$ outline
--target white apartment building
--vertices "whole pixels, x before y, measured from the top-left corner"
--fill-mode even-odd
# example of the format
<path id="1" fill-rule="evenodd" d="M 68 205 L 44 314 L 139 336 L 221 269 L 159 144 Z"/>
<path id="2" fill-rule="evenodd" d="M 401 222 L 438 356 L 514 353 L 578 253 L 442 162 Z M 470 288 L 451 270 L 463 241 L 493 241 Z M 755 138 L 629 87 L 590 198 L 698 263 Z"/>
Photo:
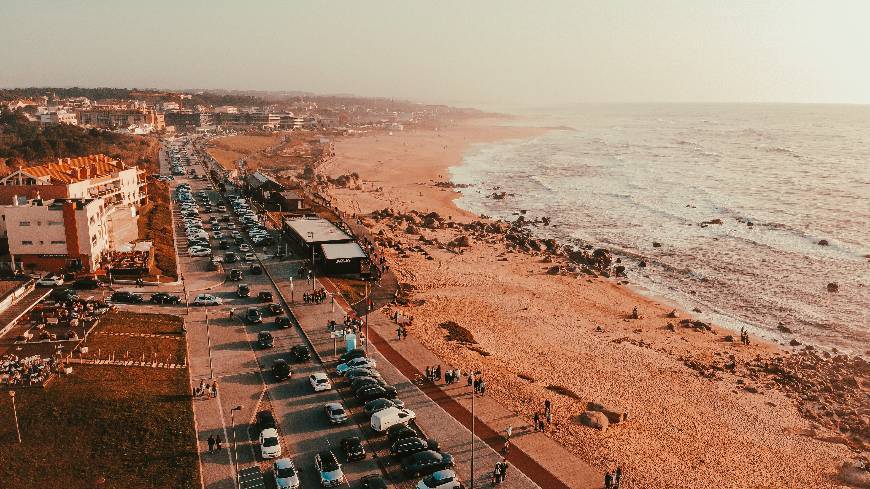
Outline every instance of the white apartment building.
<path id="1" fill-rule="evenodd" d="M 38 107 L 36 113 L 40 119 L 40 123 L 44 125 L 51 124 L 62 124 L 77 125 L 77 117 L 75 113 L 68 111 L 63 107 Z"/>

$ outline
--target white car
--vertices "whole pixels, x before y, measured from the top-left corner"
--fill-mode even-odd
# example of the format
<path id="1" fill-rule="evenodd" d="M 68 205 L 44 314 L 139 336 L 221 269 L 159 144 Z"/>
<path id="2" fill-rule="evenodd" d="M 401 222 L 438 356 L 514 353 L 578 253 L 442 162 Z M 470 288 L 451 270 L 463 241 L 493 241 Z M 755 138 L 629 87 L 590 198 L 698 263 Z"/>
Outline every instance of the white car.
<path id="1" fill-rule="evenodd" d="M 240 245 L 239 246 L 239 250 L 242 252 L 249 252 L 251 251 L 251 247 L 248 244 L 244 243 Z"/>
<path id="2" fill-rule="evenodd" d="M 256 256 L 252 253 L 249 252 L 244 255 L 244 259 L 247 261 L 251 262 L 256 261 Z"/>
<path id="3" fill-rule="evenodd" d="M 327 403 L 324 408 L 327 417 L 332 424 L 341 424 L 347 422 L 349 418 L 348 417 L 347 412 L 344 408 L 340 403 Z"/>
<path id="4" fill-rule="evenodd" d="M 197 306 L 202 306 L 219 305 L 223 303 L 223 300 L 220 298 L 210 294 L 198 294 L 192 303 Z"/>
<path id="5" fill-rule="evenodd" d="M 197 247 L 193 247 L 188 250 L 190 256 L 195 257 L 203 257 L 211 255 L 212 250 L 208 248 Z"/>
<path id="6" fill-rule="evenodd" d="M 333 389 L 331 383 L 326 374 L 322 372 L 318 372 L 310 375 L 309 378 L 310 383 L 315 392 L 325 391 Z"/>
<path id="7" fill-rule="evenodd" d="M 261 450 L 261 456 L 265 459 L 272 459 L 281 456 L 282 450 L 277 430 L 273 428 L 267 428 L 262 431 L 259 438 L 259 442 Z"/>
<path id="8" fill-rule="evenodd" d="M 61 276 L 57 275 L 48 275 L 39 279 L 36 284 L 40 286 L 59 286 L 64 284 L 64 280 Z"/>
<path id="9" fill-rule="evenodd" d="M 298 474 L 292 461 L 288 458 L 277 459 L 273 464 L 273 473 L 275 478 L 275 482 L 278 489 L 298 489 L 300 484 Z"/>
<path id="10" fill-rule="evenodd" d="M 377 365 L 375 360 L 365 357 L 361 357 L 350 360 L 345 363 L 339 364 L 336 369 L 336 374 L 342 375 L 349 370 L 353 368 L 375 368 Z"/>
<path id="11" fill-rule="evenodd" d="M 212 234 L 212 236 L 216 239 L 221 239 L 225 236 L 224 235 L 222 231 L 214 231 Z"/>
<path id="12" fill-rule="evenodd" d="M 447 469 L 434 472 L 434 473 L 420 480 L 415 489 L 458 489 L 462 487 L 458 477 L 454 471 L 449 469 Z"/>

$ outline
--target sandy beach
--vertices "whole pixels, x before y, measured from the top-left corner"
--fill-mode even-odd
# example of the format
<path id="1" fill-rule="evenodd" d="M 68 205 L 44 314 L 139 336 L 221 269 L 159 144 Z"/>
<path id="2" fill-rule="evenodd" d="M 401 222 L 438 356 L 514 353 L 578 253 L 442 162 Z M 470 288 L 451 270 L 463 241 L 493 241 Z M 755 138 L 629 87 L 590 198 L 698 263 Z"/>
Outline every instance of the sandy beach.
<path id="1" fill-rule="evenodd" d="M 845 363 L 861 372 L 851 390 L 807 395 L 805 383 L 782 380 L 803 367 L 822 373 L 836 367 L 838 359 L 791 356 L 771 345 L 753 342 L 745 346 L 735 339 L 740 335 L 717 326 L 695 328 L 684 310 L 671 314 L 673 306 L 642 297 L 628 285 L 613 279 L 581 273 L 547 274 L 554 264 L 571 268 L 565 258 L 544 252 L 515 252 L 499 233 L 471 232 L 460 224 L 478 219 L 452 204 L 458 193 L 439 182 L 449 181 L 447 168 L 460 163 L 464 149 L 475 143 L 534 136 L 543 130 L 493 126 L 488 120 L 445 128 L 349 138 L 335 142 L 335 157 L 318 170 L 331 177 L 354 172 L 360 176 L 358 189 L 329 187 L 326 191 L 340 209 L 363 216 L 388 207 L 396 211 L 390 216 L 364 217 L 364 223 L 381 236 L 387 261 L 408 293 L 408 304 L 397 308 L 416 317 L 410 331 L 452 366 L 482 369 L 494 398 L 530 420 L 546 398 L 554 404 L 554 422 L 549 434 L 589 463 L 605 470 L 621 465 L 626 475 L 624 487 L 684 487 L 701 488 L 862 487 L 842 474 L 843 464 L 867 458 L 867 363 Z M 577 421 L 589 401 L 629 414 L 627 420 L 600 432 Z M 470 343 L 448 339 L 443 323 L 453 321 L 474 336 Z M 437 225 L 408 213 L 413 210 L 440 216 Z M 459 236 L 469 237 L 466 247 L 444 246 Z M 835 403 L 822 409 L 811 406 L 812 395 L 820 403 Z M 638 307 L 640 319 L 630 319 L 632 307 Z M 836 412 L 836 424 L 826 411 Z"/>

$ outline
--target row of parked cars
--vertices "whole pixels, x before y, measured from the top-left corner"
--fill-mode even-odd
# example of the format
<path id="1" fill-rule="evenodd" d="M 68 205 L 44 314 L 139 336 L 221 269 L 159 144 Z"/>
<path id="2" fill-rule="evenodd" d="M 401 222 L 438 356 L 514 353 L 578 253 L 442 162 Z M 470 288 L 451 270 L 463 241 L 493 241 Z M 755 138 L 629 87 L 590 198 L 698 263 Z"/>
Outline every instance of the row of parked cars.
<path id="1" fill-rule="evenodd" d="M 234 195 L 229 195 L 228 198 L 232 207 L 233 211 L 238 217 L 240 225 L 248 234 L 255 246 L 266 245 L 273 243 L 273 238 L 266 228 L 260 223 L 260 217 L 250 206 L 244 198 Z"/>

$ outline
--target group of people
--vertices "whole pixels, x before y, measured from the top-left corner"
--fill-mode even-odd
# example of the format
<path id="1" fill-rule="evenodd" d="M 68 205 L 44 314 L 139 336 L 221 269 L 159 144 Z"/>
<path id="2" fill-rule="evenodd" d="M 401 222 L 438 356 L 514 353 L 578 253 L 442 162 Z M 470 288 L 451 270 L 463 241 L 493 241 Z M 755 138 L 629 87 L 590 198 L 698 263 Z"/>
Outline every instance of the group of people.
<path id="1" fill-rule="evenodd" d="M 406 339 L 408 334 L 407 329 L 405 325 L 399 325 L 396 330 L 397 334 L 397 339 L 399 340 Z"/>
<path id="2" fill-rule="evenodd" d="M 56 368 L 56 363 L 54 357 L 44 358 L 38 355 L 24 358 L 20 358 L 13 354 L 8 354 L 0 358 L 0 384 L 7 384 L 11 386 L 24 385 L 36 385 L 44 383 Z"/>
<path id="3" fill-rule="evenodd" d="M 321 304 L 327 299 L 327 293 L 323 287 L 313 292 L 303 294 L 303 300 L 305 304 Z"/>
<path id="4" fill-rule="evenodd" d="M 742 326 L 740 336 L 740 340 L 743 345 L 748 345 L 750 344 L 749 335 L 747 331 Z"/>
<path id="5" fill-rule="evenodd" d="M 473 386 L 475 394 L 480 395 L 485 395 L 486 388 L 486 384 L 482 377 L 483 376 L 475 376 L 472 374 L 467 375 L 467 386 Z"/>
<path id="6" fill-rule="evenodd" d="M 492 484 L 493 486 L 501 483 L 505 481 L 508 467 L 509 466 L 505 459 L 500 460 L 502 461 L 497 462 L 493 471 L 492 480 Z"/>
<path id="7" fill-rule="evenodd" d="M 217 383 L 218 382 L 214 381 L 210 384 L 203 379 L 201 379 L 200 384 L 194 390 L 194 397 L 199 397 L 216 398 L 218 393 L 218 388 Z"/>
<path id="8" fill-rule="evenodd" d="M 617 466 L 614 472 L 607 471 L 604 478 L 604 489 L 618 489 L 620 485 L 621 478 L 622 472 L 621 467 Z"/>
<path id="9" fill-rule="evenodd" d="M 215 451 L 221 451 L 223 442 L 222 438 L 219 433 L 217 436 L 211 434 L 208 439 L 208 444 L 209 452 L 211 453 Z"/>
<path id="10" fill-rule="evenodd" d="M 544 402 L 544 410 L 543 414 L 535 412 L 533 419 L 533 427 L 534 431 L 538 432 L 538 431 L 542 432 L 546 431 L 546 426 L 552 423 L 552 405 L 550 400 L 546 399 Z"/>
<path id="11" fill-rule="evenodd" d="M 427 366 L 425 369 L 425 375 L 428 380 L 434 383 L 441 380 L 442 376 L 442 370 L 440 365 L 436 366 L 431 366 L 433 367 Z"/>

